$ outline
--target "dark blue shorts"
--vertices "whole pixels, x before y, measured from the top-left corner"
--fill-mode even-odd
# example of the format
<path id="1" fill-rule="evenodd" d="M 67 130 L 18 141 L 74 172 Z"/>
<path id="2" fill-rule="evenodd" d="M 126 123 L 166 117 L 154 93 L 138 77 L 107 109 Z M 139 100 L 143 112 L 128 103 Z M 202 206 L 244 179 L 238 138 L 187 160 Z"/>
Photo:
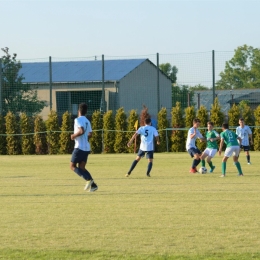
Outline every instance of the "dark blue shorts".
<path id="1" fill-rule="evenodd" d="M 142 151 L 140 148 L 137 155 L 140 157 L 144 157 L 145 153 L 146 154 L 146 158 L 149 159 L 153 159 L 153 157 L 154 151 Z"/>
<path id="2" fill-rule="evenodd" d="M 188 152 L 192 158 L 193 158 L 195 154 L 199 154 L 200 156 L 201 152 L 198 148 L 196 148 L 193 147 L 189 149 Z"/>
<path id="3" fill-rule="evenodd" d="M 240 149 L 245 151 L 249 151 L 250 150 L 250 146 L 248 146 L 240 145 Z"/>
<path id="4" fill-rule="evenodd" d="M 87 162 L 88 156 L 90 153 L 90 151 L 84 151 L 77 148 L 76 147 L 73 151 L 71 159 L 71 162 L 75 163 L 86 162 Z"/>

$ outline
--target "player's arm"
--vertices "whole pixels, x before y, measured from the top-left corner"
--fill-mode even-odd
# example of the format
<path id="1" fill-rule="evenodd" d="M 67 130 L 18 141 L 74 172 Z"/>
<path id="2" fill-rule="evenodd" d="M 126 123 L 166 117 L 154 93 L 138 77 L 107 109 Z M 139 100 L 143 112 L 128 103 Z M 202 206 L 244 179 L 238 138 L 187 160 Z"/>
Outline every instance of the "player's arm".
<path id="1" fill-rule="evenodd" d="M 218 152 L 220 156 L 222 151 L 224 140 L 222 137 L 220 140 L 219 152 L 218 150 Z"/>
<path id="2" fill-rule="evenodd" d="M 253 144 L 253 141 L 252 132 L 249 126 L 248 129 L 249 133 L 248 136 L 250 140 L 250 144 Z"/>
<path id="3" fill-rule="evenodd" d="M 206 141 L 208 140 L 204 137 L 203 136 L 199 131 L 199 137 L 198 137 L 201 143 L 202 142 Z"/>
<path id="4" fill-rule="evenodd" d="M 220 139 L 220 135 L 215 131 L 214 130 L 215 136 L 214 138 L 210 138 L 209 141 L 214 142 L 212 141 L 216 141 Z"/>
<path id="5" fill-rule="evenodd" d="M 155 136 L 157 145 L 161 144 L 160 143 L 159 139 L 159 135 L 157 136 Z"/>
<path id="6" fill-rule="evenodd" d="M 133 141 L 138 135 L 137 131 L 131 138 L 127 144 L 128 147 L 130 147 Z"/>
<path id="7" fill-rule="evenodd" d="M 253 141 L 252 134 L 249 134 L 250 143 L 253 144 Z"/>
<path id="8" fill-rule="evenodd" d="M 71 135 L 71 140 L 75 140 L 75 138 L 77 138 L 79 136 L 83 135 L 84 133 L 85 132 L 83 127 L 78 127 L 78 131 L 75 133 Z"/>
<path id="9" fill-rule="evenodd" d="M 197 131 L 196 133 L 196 128 L 194 126 L 193 130 L 194 130 L 193 134 L 191 130 L 190 137 L 192 140 L 196 135 Z"/>

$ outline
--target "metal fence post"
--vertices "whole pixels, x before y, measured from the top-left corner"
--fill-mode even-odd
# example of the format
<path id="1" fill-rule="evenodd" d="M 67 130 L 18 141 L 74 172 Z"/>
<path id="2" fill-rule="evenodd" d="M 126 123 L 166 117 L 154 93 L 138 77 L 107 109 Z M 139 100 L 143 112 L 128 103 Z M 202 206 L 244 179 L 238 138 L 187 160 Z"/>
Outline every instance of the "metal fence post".
<path id="1" fill-rule="evenodd" d="M 159 53 L 157 53 L 157 110 L 159 113 L 160 109 L 160 87 L 159 74 L 160 76 L 159 71 L 160 71 L 159 66 Z"/>
<path id="2" fill-rule="evenodd" d="M 105 111 L 105 89 L 104 91 L 105 87 L 104 89 L 105 85 L 105 78 L 104 73 L 105 75 L 104 68 L 105 70 L 104 61 L 104 56 L 102 53 L 102 107 L 101 105 L 102 113 L 106 112 Z"/>
<path id="3" fill-rule="evenodd" d="M 2 87 L 3 89 L 2 82 L 2 59 L 0 59 L 0 115 L 2 115 L 2 112 L 3 108 L 2 107 L 3 103 L 1 102 L 3 102 L 2 97 Z"/>
<path id="4" fill-rule="evenodd" d="M 212 52 L 212 82 L 213 98 L 213 103 L 211 104 L 214 104 L 215 98 L 215 53 L 213 49 Z"/>
<path id="5" fill-rule="evenodd" d="M 50 55 L 49 58 L 49 82 L 50 98 L 50 112 L 52 109 L 52 59 Z"/>
<path id="6" fill-rule="evenodd" d="M 198 109 L 200 109 L 200 93 L 197 93 L 198 101 L 197 100 L 198 105 Z"/>

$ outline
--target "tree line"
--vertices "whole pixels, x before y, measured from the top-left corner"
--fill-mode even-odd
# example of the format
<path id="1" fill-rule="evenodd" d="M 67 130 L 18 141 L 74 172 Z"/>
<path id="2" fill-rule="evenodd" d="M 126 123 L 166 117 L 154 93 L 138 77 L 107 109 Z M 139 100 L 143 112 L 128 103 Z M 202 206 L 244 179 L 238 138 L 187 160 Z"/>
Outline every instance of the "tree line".
<path id="1" fill-rule="evenodd" d="M 59 123 L 59 118 L 56 111 L 51 111 L 48 116 L 48 120 L 44 121 L 41 116 L 37 115 L 33 117 L 22 113 L 18 116 L 9 111 L 5 116 L 0 116 L 0 155 L 6 155 L 53 154 L 68 154 L 72 152 L 74 143 L 70 138 L 73 128 L 73 120 L 70 112 L 65 112 L 62 116 L 61 123 Z M 193 125 L 192 121 L 196 117 L 201 120 L 201 133 L 205 134 L 208 121 L 213 121 L 217 131 L 220 132 L 220 128 L 223 122 L 228 122 L 233 131 L 238 124 L 239 117 L 243 117 L 247 125 L 254 126 L 253 133 L 254 143 L 251 150 L 260 150 L 260 105 L 254 111 L 248 106 L 247 102 L 242 101 L 239 105 L 233 104 L 228 113 L 227 119 L 221 110 L 221 108 L 217 97 L 209 112 L 203 105 L 196 112 L 193 106 L 182 108 L 180 102 L 176 102 L 176 104 L 171 110 L 171 115 L 170 120 L 166 108 L 161 108 L 157 116 L 157 127 L 160 137 L 160 146 L 156 146 L 156 152 L 184 152 L 188 129 Z M 145 118 L 151 117 L 149 113 L 148 108 L 144 106 L 139 116 L 135 110 L 131 110 L 127 116 L 123 108 L 119 108 L 115 113 L 111 110 L 103 114 L 99 111 L 95 111 L 91 116 L 91 121 L 93 134 L 89 141 L 92 149 L 92 153 L 133 153 L 135 148 L 137 152 L 140 141 L 140 137 L 136 141 L 136 145 L 129 148 L 126 144 L 138 127 L 143 126 Z M 197 142 L 197 147 L 202 150 L 205 149 L 206 143 Z"/>

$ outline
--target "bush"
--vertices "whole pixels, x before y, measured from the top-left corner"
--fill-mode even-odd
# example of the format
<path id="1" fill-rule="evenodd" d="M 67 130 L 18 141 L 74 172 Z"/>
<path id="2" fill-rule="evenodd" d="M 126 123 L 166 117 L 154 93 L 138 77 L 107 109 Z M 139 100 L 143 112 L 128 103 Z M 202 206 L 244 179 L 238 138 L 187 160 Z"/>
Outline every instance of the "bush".
<path id="1" fill-rule="evenodd" d="M 212 104 L 210 112 L 210 121 L 216 126 L 222 126 L 222 125 L 224 122 L 224 114 L 221 110 L 220 104 L 219 104 L 217 96 L 214 101 L 214 104 Z"/>
<path id="2" fill-rule="evenodd" d="M 260 151 L 260 105 L 255 109 L 254 113 L 255 119 L 255 124 L 256 128 L 254 130 L 254 150 L 256 151 Z"/>
<path id="3" fill-rule="evenodd" d="M 124 108 L 119 108 L 117 111 L 115 119 L 115 131 L 116 129 L 115 138 L 114 149 L 116 153 L 123 153 L 127 152 L 127 137 L 126 133 L 127 129 L 127 123 L 126 119 L 127 119 L 126 115 L 123 109 Z"/>
<path id="4" fill-rule="evenodd" d="M 229 126 L 231 126 L 235 127 L 239 124 L 238 123 L 240 116 L 240 111 L 239 106 L 236 105 L 236 104 L 232 104 L 234 105 L 229 109 L 228 114 L 228 122 Z"/>
<path id="5" fill-rule="evenodd" d="M 68 154 L 72 153 L 73 147 L 74 142 L 71 140 L 71 136 L 73 127 L 71 115 L 67 110 L 63 115 L 62 118 L 62 123 L 60 137 L 59 141 L 60 151 L 61 154 Z"/>
<path id="6" fill-rule="evenodd" d="M 203 128 L 207 127 L 208 117 L 208 115 L 207 110 L 205 106 L 201 106 L 197 112 L 197 118 L 200 119 L 201 123 L 200 122 L 200 127 Z M 197 146 L 200 151 L 204 151 L 206 147 L 207 143 L 206 142 L 202 142 L 197 140 L 196 146 Z M 201 134 L 204 136 L 205 136 L 207 130 L 205 129 L 200 129 Z"/>
<path id="7" fill-rule="evenodd" d="M 139 126 L 138 115 L 136 110 L 131 110 L 129 114 L 129 116 L 127 120 L 127 130 L 128 132 L 126 134 L 127 142 L 129 141 L 138 128 Z M 137 151 L 140 144 L 140 138 L 136 138 L 136 139 L 133 146 L 127 147 L 128 152 L 133 153 L 135 153 Z"/>
<path id="8" fill-rule="evenodd" d="M 103 127 L 103 123 L 102 116 L 100 111 L 94 111 L 93 115 L 92 116 L 91 124 L 93 132 L 92 131 L 92 136 L 89 141 L 91 146 L 91 151 L 96 154 L 98 153 L 102 153 L 103 147 Z"/>
<path id="9" fill-rule="evenodd" d="M 103 119 L 104 138 L 104 153 L 114 153 L 115 133 L 113 130 L 114 130 L 115 126 L 115 121 L 112 110 L 109 110 L 104 114 Z"/>
<path id="10" fill-rule="evenodd" d="M 24 113 L 23 112 L 20 116 L 20 126 L 22 135 L 21 142 L 22 154 L 26 155 L 33 154 L 34 154 L 35 150 L 34 144 L 33 141 L 33 121 L 32 117 L 29 117 Z"/>
<path id="11" fill-rule="evenodd" d="M 148 108 L 144 105 L 143 104 L 143 108 L 140 114 L 140 126 L 145 126 L 145 119 L 150 118 L 151 118 L 150 114 L 148 112 Z"/>
<path id="12" fill-rule="evenodd" d="M 158 127 L 160 144 L 157 148 L 157 151 L 160 152 L 164 152 L 168 151 L 170 146 L 167 133 L 168 130 L 164 130 L 169 127 L 169 123 L 167 117 L 167 109 L 164 107 L 159 111 L 158 116 Z"/>
<path id="13" fill-rule="evenodd" d="M 59 150 L 59 130 L 58 117 L 57 112 L 52 110 L 49 114 L 48 117 L 47 122 L 46 120 L 47 137 L 48 153 L 51 154 L 58 154 Z"/>
<path id="14" fill-rule="evenodd" d="M 174 130 L 172 131 L 171 142 L 172 143 L 171 150 L 174 152 L 181 152 L 185 151 L 185 142 L 184 131 L 182 130 Z M 176 102 L 176 106 L 174 107 L 172 107 L 171 116 L 172 114 L 172 127 L 175 128 L 183 128 L 184 126 L 184 121 L 182 113 L 181 103 L 180 102 Z"/>
<path id="15" fill-rule="evenodd" d="M 7 154 L 10 155 L 16 155 L 21 154 L 21 148 L 20 141 L 21 139 L 19 135 L 16 135 L 20 133 L 19 124 L 19 119 L 18 121 L 16 117 L 12 112 L 8 112 L 6 116 L 5 115 L 6 129 L 7 139 L 6 137 L 7 145 Z"/>
<path id="16" fill-rule="evenodd" d="M 0 155 L 5 155 L 6 153 L 6 130 L 4 117 L 0 115 Z"/>
<path id="17" fill-rule="evenodd" d="M 41 116 L 37 115 L 34 120 L 34 134 L 33 139 L 35 147 L 35 153 L 38 155 L 47 154 L 47 149 L 46 130 L 46 126 Z"/>

